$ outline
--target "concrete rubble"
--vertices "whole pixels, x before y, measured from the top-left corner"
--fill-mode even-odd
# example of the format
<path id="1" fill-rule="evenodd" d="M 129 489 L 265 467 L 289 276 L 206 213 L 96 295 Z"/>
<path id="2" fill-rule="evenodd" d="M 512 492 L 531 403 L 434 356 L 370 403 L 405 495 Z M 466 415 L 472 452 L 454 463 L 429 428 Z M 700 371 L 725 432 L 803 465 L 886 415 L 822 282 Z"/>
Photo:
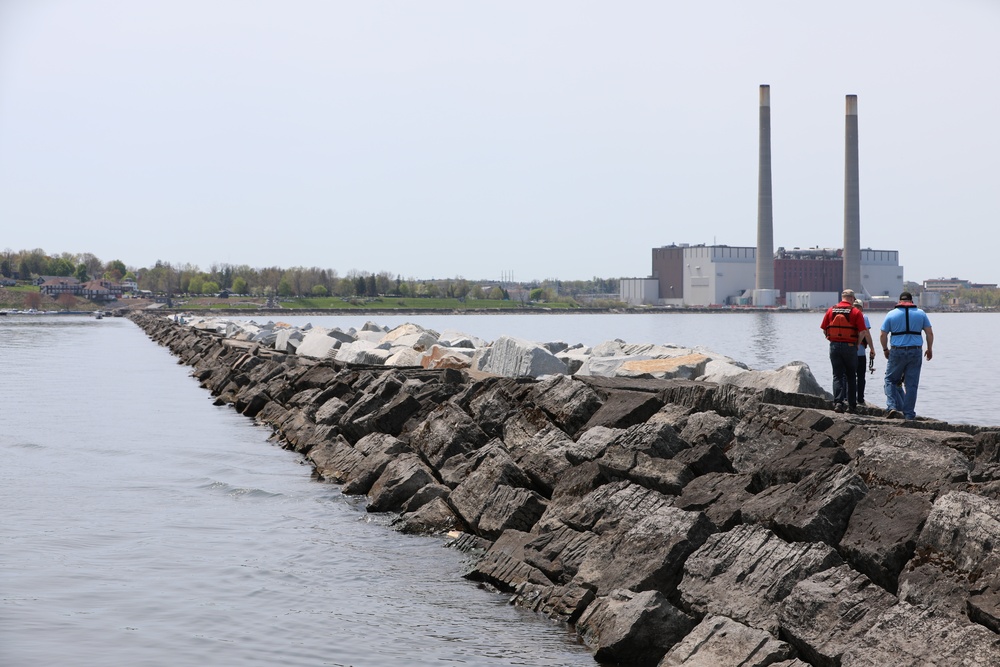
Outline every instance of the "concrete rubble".
<path id="1" fill-rule="evenodd" d="M 561 343 L 536 344 L 507 337 L 490 345 L 455 331 L 442 336 L 409 324 L 390 332 L 370 322 L 360 332 L 191 320 L 186 325 L 148 313 L 132 313 L 131 319 L 182 360 L 217 402 L 271 427 L 282 446 L 302 454 L 322 480 L 342 485 L 342 493 L 366 497 L 367 511 L 391 513 L 393 526 L 403 532 L 448 535 L 448 544 L 474 558 L 466 577 L 508 595 L 512 603 L 571 626 L 600 663 L 667 667 L 758 665 L 810 667 L 1000 665 L 1000 428 L 892 419 L 881 409 L 864 406 L 858 414 L 838 414 L 804 365 L 794 363 L 774 371 L 754 371 L 709 351 L 611 342 L 584 351 Z"/>

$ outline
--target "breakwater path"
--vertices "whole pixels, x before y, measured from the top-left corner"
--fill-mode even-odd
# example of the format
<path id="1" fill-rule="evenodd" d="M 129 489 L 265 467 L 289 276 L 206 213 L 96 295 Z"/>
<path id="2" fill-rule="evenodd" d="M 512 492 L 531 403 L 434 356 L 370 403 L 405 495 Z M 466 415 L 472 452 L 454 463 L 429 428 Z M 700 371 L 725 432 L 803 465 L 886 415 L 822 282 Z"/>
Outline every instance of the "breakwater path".
<path id="1" fill-rule="evenodd" d="M 599 661 L 635 665 L 1000 665 L 1000 481 L 1000 430 L 930 421 L 887 420 L 877 408 L 858 415 L 837 415 L 823 397 L 694 381 L 555 375 L 534 379 L 497 377 L 465 370 L 370 366 L 311 360 L 137 312 L 129 317 L 182 360 L 217 401 L 272 427 L 283 445 L 304 455 L 321 478 L 343 485 L 343 493 L 365 495 L 369 512 L 394 512 L 399 531 L 452 533 L 455 547 L 478 555 L 467 575 L 508 594 L 513 603 L 572 625 Z"/>

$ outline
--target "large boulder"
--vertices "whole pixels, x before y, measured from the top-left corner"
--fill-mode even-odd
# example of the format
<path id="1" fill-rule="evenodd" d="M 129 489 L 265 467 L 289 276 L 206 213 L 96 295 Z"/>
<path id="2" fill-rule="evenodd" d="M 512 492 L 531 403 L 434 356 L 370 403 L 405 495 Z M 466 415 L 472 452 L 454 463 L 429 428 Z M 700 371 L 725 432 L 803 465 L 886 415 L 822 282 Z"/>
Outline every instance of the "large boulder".
<path id="1" fill-rule="evenodd" d="M 295 351 L 297 355 L 322 359 L 331 356 L 331 352 L 341 346 L 342 342 L 330 334 L 327 329 L 320 327 L 315 327 L 304 335 L 302 340 Z"/>
<path id="2" fill-rule="evenodd" d="M 472 361 L 472 368 L 479 371 L 510 377 L 539 377 L 552 374 L 568 374 L 567 366 L 541 345 L 516 338 L 504 336 L 495 341 L 492 346 L 478 349 Z"/>
<path id="3" fill-rule="evenodd" d="M 638 593 L 625 589 L 617 589 L 593 602 L 584 612 L 577 623 L 577 631 L 594 653 L 594 658 L 601 663 L 629 664 L 638 666 L 655 665 L 671 647 L 683 638 L 696 623 L 693 619 L 675 607 L 658 591 L 647 591 Z"/>
<path id="4" fill-rule="evenodd" d="M 762 389 L 771 388 L 787 393 L 812 395 L 832 400 L 832 395 L 820 386 L 806 362 L 794 361 L 773 370 L 749 370 L 741 373 L 719 372 L 702 376 L 699 380 L 728 384 L 753 389 Z"/>
<path id="5" fill-rule="evenodd" d="M 765 631 L 745 625 L 725 616 L 717 615 L 708 615 L 681 641 L 671 648 L 658 667 L 682 667 L 775 666 L 794 655 L 794 649 L 788 644 L 777 639 Z"/>
<path id="6" fill-rule="evenodd" d="M 779 606 L 799 582 L 817 573 L 842 564 L 842 560 L 834 549 L 822 543 L 790 543 L 780 539 L 772 532 L 760 526 L 740 525 L 730 531 L 712 536 L 685 561 L 683 579 L 678 587 L 684 603 L 697 613 L 724 615 L 751 626 L 776 634 L 779 626 L 778 615 Z"/>

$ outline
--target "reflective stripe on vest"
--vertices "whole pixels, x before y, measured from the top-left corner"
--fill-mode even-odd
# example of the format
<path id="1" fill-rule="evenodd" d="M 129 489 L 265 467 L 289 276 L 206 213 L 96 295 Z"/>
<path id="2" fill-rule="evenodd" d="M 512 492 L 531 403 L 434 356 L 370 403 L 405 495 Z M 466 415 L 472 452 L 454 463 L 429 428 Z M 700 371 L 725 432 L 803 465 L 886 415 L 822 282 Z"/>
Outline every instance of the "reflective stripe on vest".
<path id="1" fill-rule="evenodd" d="M 854 308 L 853 306 L 848 308 L 834 307 L 831 311 L 833 315 L 827 329 L 827 336 L 830 341 L 835 342 L 844 342 L 851 343 L 856 345 L 858 341 L 858 331 L 854 325 L 850 323 L 850 315 Z"/>

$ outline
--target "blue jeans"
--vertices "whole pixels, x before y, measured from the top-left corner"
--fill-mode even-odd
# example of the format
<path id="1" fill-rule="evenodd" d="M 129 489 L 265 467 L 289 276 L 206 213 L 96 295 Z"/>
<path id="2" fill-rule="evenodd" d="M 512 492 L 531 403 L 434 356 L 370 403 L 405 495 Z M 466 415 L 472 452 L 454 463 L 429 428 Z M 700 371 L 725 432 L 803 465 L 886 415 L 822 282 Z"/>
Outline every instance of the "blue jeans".
<path id="1" fill-rule="evenodd" d="M 834 401 L 838 403 L 846 402 L 853 408 L 857 403 L 857 344 L 830 341 L 830 357 L 832 368 Z"/>
<path id="2" fill-rule="evenodd" d="M 885 392 L 888 409 L 901 411 L 906 419 L 915 419 L 915 406 L 922 363 L 922 350 L 920 346 L 909 348 L 893 347 L 890 351 L 885 374 Z"/>

